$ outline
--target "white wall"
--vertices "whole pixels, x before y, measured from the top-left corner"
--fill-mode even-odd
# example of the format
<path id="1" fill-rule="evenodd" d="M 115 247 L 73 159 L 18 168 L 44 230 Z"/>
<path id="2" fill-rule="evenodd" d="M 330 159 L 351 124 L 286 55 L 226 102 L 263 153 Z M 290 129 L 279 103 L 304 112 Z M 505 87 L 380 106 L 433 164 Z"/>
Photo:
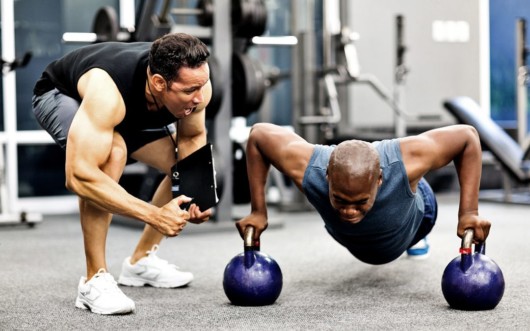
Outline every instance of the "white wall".
<path id="1" fill-rule="evenodd" d="M 477 100 L 489 111 L 489 17 L 488 0 L 348 0 L 348 25 L 354 31 L 359 33 L 360 39 L 355 43 L 362 72 L 375 74 L 391 92 L 394 85 L 395 47 L 395 18 L 399 13 L 405 17 L 404 41 L 408 48 L 405 54 L 405 61 L 409 69 L 403 90 L 404 104 L 406 111 L 415 114 L 439 114 L 442 120 L 432 123 L 420 122 L 420 124 L 437 126 L 453 123 L 453 119 L 442 107 L 442 100 L 459 95 L 467 95 Z M 352 84 L 349 88 L 348 128 L 381 127 L 393 127 L 393 115 L 391 109 L 366 85 Z M 433 25 L 434 21 L 442 21 L 439 32 L 433 39 Z M 449 22 L 460 22 L 456 31 L 452 30 Z M 465 32 L 466 26 L 470 27 L 468 39 L 458 33 Z"/>

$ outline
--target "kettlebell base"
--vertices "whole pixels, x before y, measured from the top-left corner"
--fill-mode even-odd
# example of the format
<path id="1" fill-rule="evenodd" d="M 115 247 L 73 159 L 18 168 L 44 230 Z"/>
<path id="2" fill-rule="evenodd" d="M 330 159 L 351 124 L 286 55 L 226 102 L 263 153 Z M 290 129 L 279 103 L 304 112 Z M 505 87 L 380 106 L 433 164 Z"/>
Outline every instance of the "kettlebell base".
<path id="1" fill-rule="evenodd" d="M 230 304 L 236 306 L 246 307 L 250 307 L 267 306 L 275 304 L 276 300 L 272 301 L 274 302 L 244 302 L 230 301 Z"/>

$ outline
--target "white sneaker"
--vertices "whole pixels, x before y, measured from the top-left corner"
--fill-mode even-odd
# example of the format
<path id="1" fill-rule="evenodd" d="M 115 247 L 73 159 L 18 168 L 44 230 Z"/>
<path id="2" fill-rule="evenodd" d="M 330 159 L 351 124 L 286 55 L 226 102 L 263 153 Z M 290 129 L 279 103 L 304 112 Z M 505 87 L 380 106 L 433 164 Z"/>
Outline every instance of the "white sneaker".
<path id="1" fill-rule="evenodd" d="M 128 257 L 123 261 L 121 274 L 118 280 L 118 284 L 129 286 L 136 286 L 136 287 L 148 285 L 155 287 L 170 288 L 182 287 L 190 283 L 193 279 L 193 273 L 180 271 L 177 266 L 168 263 L 168 261 L 162 259 L 157 256 L 156 253 L 159 247 L 158 245 L 154 245 L 150 251 L 147 251 L 147 256 L 140 259 L 132 266 L 130 262 L 130 257 Z"/>
<path id="2" fill-rule="evenodd" d="M 111 274 L 107 273 L 105 269 L 101 268 L 89 281 L 86 281 L 86 277 L 81 277 L 78 287 L 78 295 L 76 299 L 75 306 L 81 309 L 89 309 L 91 312 L 99 314 L 124 314 L 134 312 L 135 308 L 135 303 L 122 292 L 118 287 L 116 282 Z"/>

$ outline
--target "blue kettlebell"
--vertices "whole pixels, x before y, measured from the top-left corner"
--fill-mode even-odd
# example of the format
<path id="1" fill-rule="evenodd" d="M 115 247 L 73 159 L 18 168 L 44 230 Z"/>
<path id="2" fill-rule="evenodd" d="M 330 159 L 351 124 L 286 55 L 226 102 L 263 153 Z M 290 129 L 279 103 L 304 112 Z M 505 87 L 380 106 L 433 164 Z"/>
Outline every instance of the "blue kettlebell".
<path id="1" fill-rule="evenodd" d="M 246 227 L 244 235 L 244 252 L 237 255 L 228 263 L 224 271 L 223 286 L 226 295 L 232 304 L 242 306 L 260 306 L 273 304 L 281 293 L 283 282 L 282 272 L 277 262 L 268 255 L 264 253 L 260 252 L 259 242 L 254 242 L 253 238 L 255 230 L 253 227 Z"/>
<path id="2" fill-rule="evenodd" d="M 472 229 L 467 229 L 462 240 L 462 244 L 460 250 L 460 256 L 452 260 L 445 269 L 443 274 L 441 283 L 443 295 L 448 303 L 452 308 L 463 310 L 487 310 L 495 308 L 502 298 L 505 288 L 505 284 L 503 274 L 498 265 L 491 259 L 485 255 L 485 242 L 475 245 L 475 252 L 472 254 L 471 248 L 474 234 Z"/>

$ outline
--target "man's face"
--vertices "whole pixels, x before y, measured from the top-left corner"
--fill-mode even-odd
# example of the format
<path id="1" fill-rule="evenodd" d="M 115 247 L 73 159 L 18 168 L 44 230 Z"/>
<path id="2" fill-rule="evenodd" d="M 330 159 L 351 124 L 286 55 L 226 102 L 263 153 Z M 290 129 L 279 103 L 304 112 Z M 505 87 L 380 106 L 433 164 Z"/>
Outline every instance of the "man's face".
<path id="1" fill-rule="evenodd" d="M 182 67 L 179 71 L 178 79 L 167 83 L 167 88 L 163 95 L 163 105 L 177 118 L 182 118 L 187 116 L 194 112 L 199 104 L 204 102 L 203 88 L 209 81 L 209 68 L 207 62 L 201 66 L 197 68 Z"/>
<path id="2" fill-rule="evenodd" d="M 372 208 L 379 188 L 382 182 L 381 175 L 377 176 L 366 176 L 355 178 L 351 176 L 346 176 L 333 173 L 328 174 L 329 192 L 329 197 L 332 207 L 336 210 L 339 217 L 343 222 L 354 224 L 359 223 Z"/>

